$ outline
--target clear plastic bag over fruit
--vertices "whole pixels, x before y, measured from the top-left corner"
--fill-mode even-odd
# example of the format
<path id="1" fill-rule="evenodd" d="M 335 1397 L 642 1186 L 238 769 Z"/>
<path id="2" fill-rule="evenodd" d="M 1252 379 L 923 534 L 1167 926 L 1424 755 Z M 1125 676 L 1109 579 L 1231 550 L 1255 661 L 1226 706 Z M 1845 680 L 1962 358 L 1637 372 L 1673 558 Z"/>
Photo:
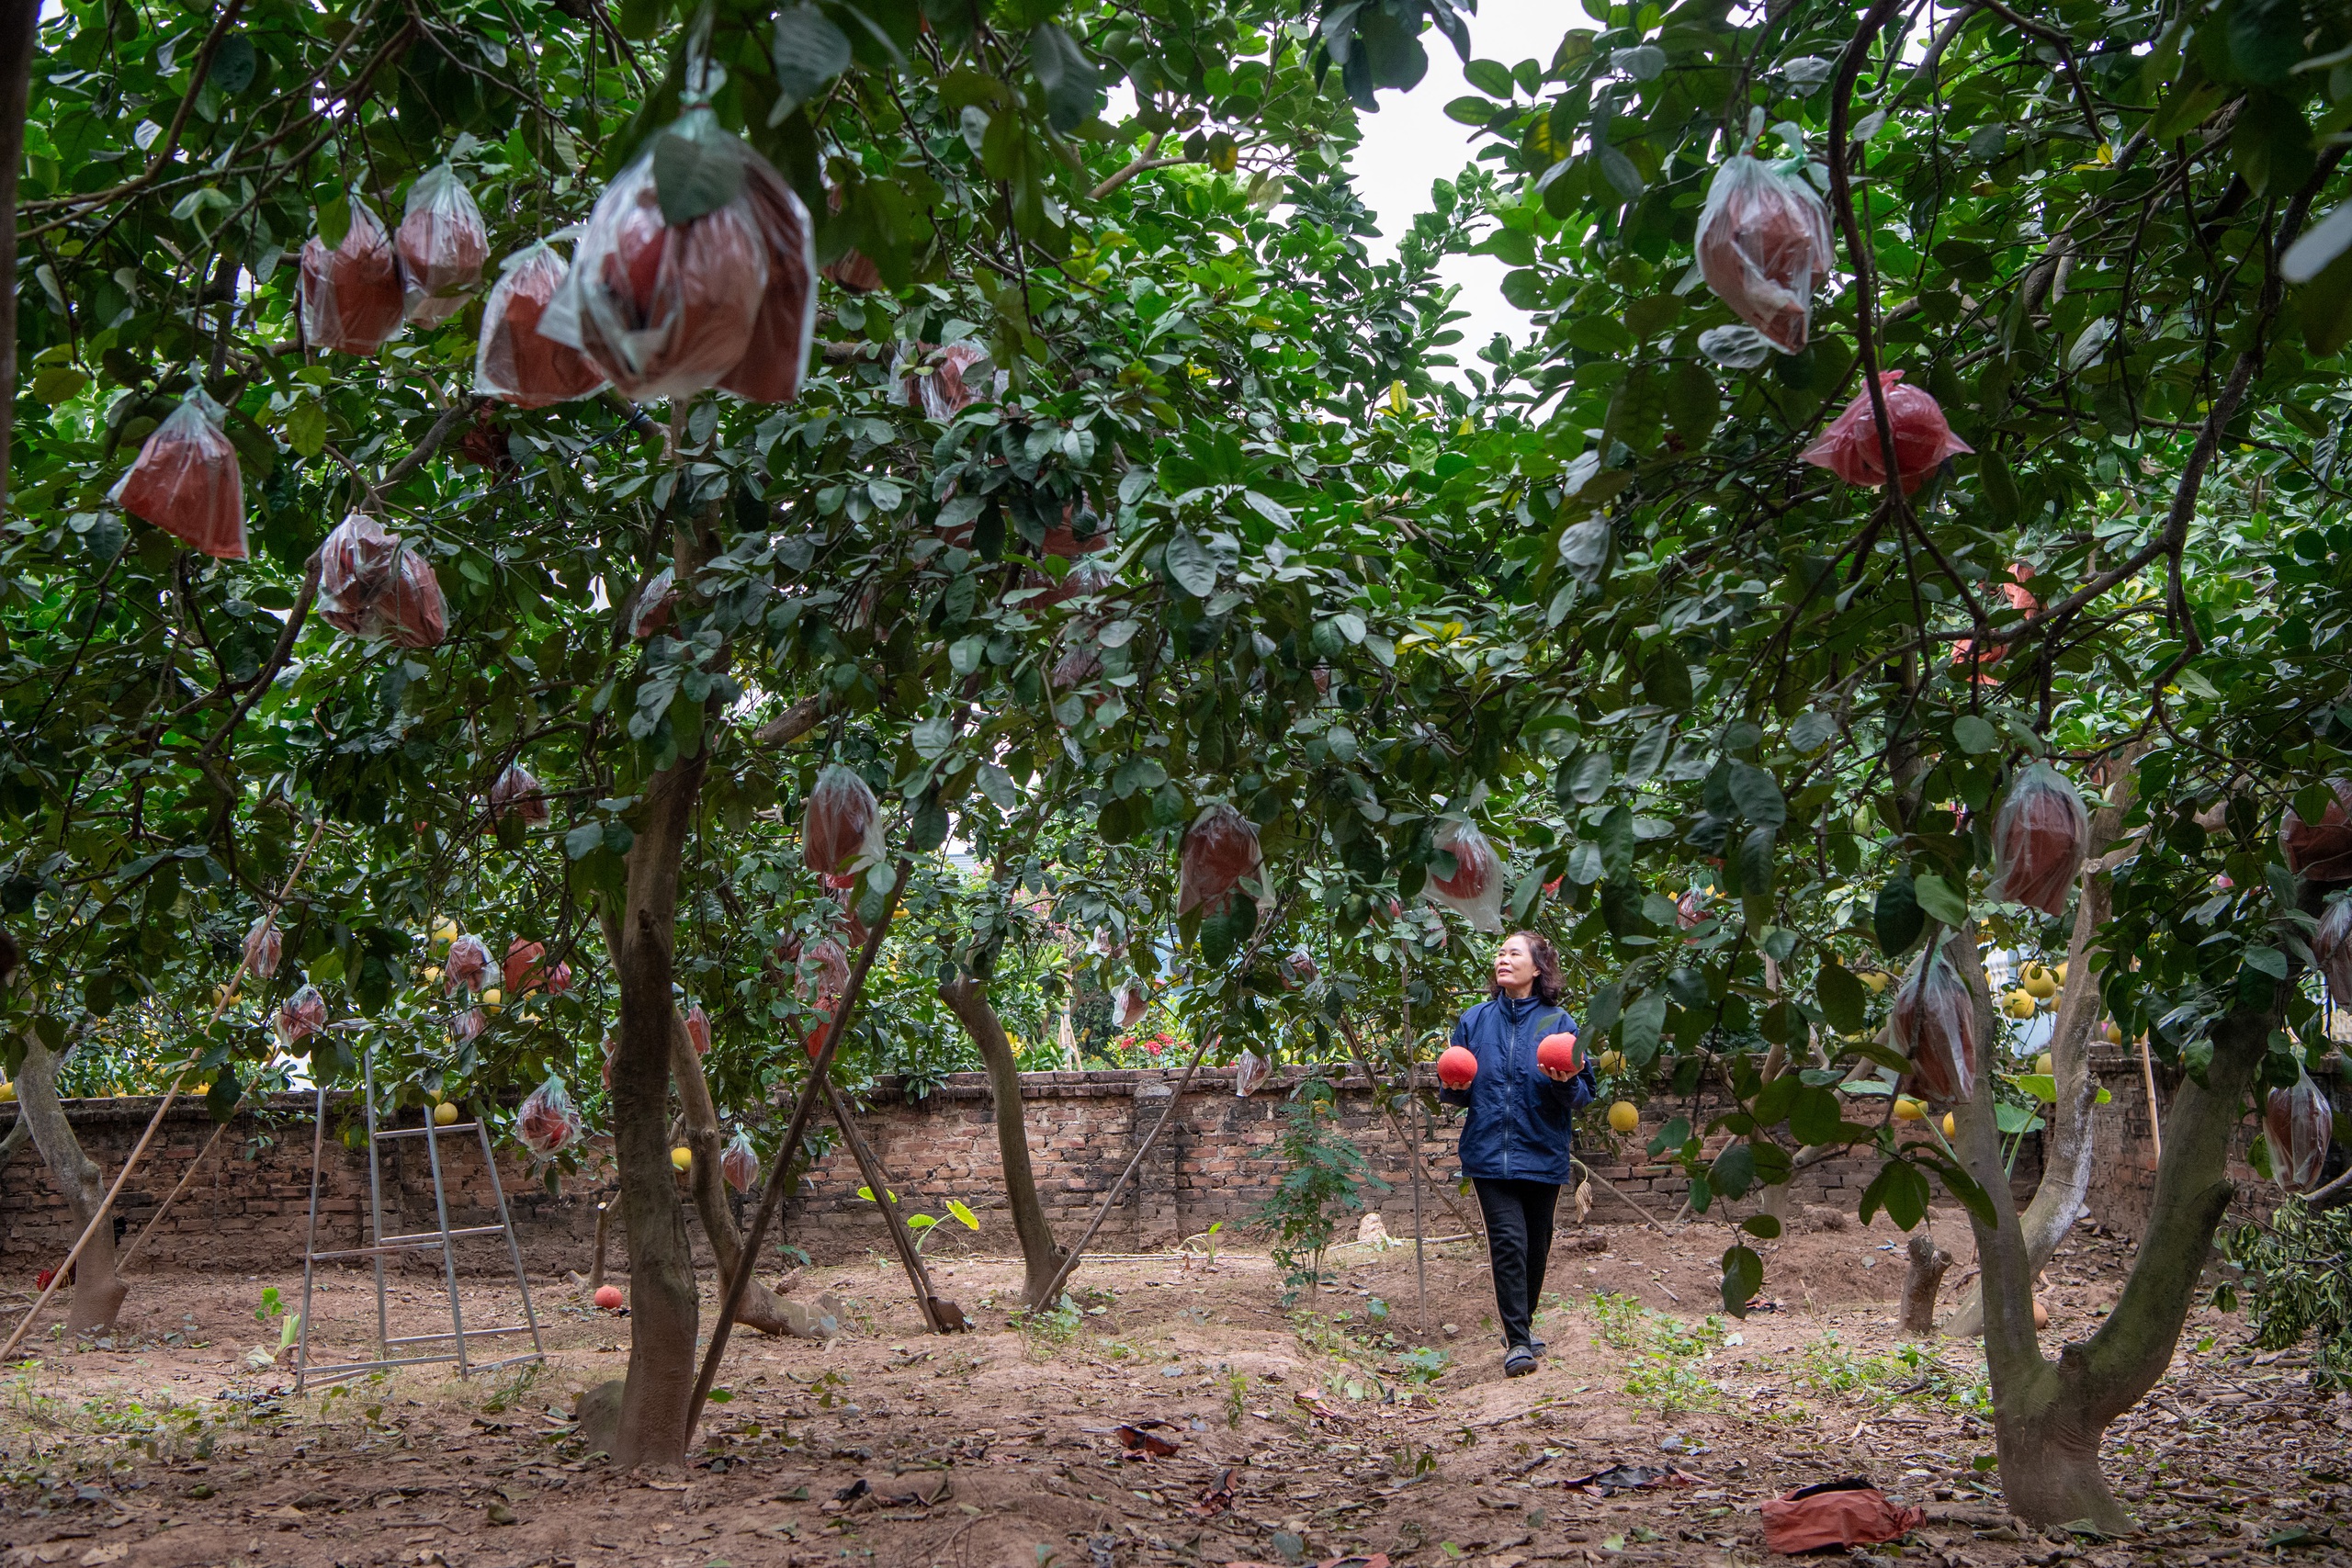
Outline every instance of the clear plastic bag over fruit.
<path id="1" fill-rule="evenodd" d="M 897 366 L 907 407 L 920 409 L 929 420 L 945 423 L 978 400 L 993 395 L 993 370 L 986 351 L 973 344 L 960 344 L 936 347 L 921 344 L 909 344 Z"/>
<path id="2" fill-rule="evenodd" d="M 2075 878 L 2089 848 L 2089 811 L 2073 784 L 2048 764 L 2037 762 L 2022 771 L 2010 784 L 1994 823 L 1995 876 L 1988 894 L 1997 899 L 2026 904 L 2052 916 L 2064 912 Z"/>
<path id="3" fill-rule="evenodd" d="M 1144 1019 L 1149 1009 L 1149 992 L 1139 979 L 1131 977 L 1121 982 L 1114 994 L 1113 1004 L 1116 1028 L 1124 1030 L 1133 1028 Z"/>
<path id="4" fill-rule="evenodd" d="M 2294 1087 L 2272 1089 L 2267 1096 L 2265 1124 L 2275 1179 L 2289 1191 L 2308 1191 L 2318 1183 L 2332 1139 L 2333 1107 L 2308 1072 L 2301 1072 Z"/>
<path id="5" fill-rule="evenodd" d="M 729 1186 L 737 1192 L 748 1192 L 756 1184 L 760 1172 L 759 1156 L 745 1130 L 739 1128 L 721 1156 L 720 1168 L 723 1178 Z"/>
<path id="6" fill-rule="evenodd" d="M 1902 384 L 1904 371 L 1881 372 L 1878 380 L 1885 400 L 1902 486 L 1906 494 L 1917 490 L 1948 457 L 1974 450 L 1953 434 L 1934 397 L 1924 389 Z M 1829 469 L 1851 486 L 1869 488 L 1884 484 L 1884 455 L 1869 391 L 1865 388 L 1800 456 L 1805 461 Z"/>
<path id="7" fill-rule="evenodd" d="M 1431 901 L 1459 912 L 1481 931 L 1497 932 L 1501 930 L 1504 869 L 1491 844 L 1474 824 L 1450 820 L 1442 825 L 1433 840 L 1436 850 L 1453 853 L 1456 870 L 1448 877 L 1430 871 L 1424 885 L 1423 894 Z"/>
<path id="8" fill-rule="evenodd" d="M 110 498 L 124 511 L 170 533 L 201 553 L 221 559 L 245 559 L 248 554 L 239 458 L 223 431 L 224 411 L 200 389 L 192 393 L 150 434 L 134 463 L 114 488 Z"/>
<path id="9" fill-rule="evenodd" d="M 2316 965 L 2326 983 L 2333 1001 L 2338 1006 L 2352 1006 L 2352 898 L 2340 898 L 2329 904 L 2312 939 L 2312 949 Z"/>
<path id="10" fill-rule="evenodd" d="M 2290 805 L 2279 837 L 2287 869 L 2316 884 L 2352 881 L 2352 782 L 2338 778 L 2326 781 L 2335 797 L 2317 823 L 2308 822 Z"/>
<path id="11" fill-rule="evenodd" d="M 400 265 L 390 238 L 378 216 L 361 200 L 351 201 L 349 226 L 340 244 L 330 250 L 316 234 L 306 242 L 300 257 L 300 323 L 304 341 L 313 346 L 371 356 L 401 330 L 405 302 Z"/>
<path id="12" fill-rule="evenodd" d="M 511 942 L 501 966 L 501 976 L 504 990 L 512 997 L 518 998 L 542 982 L 541 963 L 546 951 L 544 944 L 517 935 Z"/>
<path id="13" fill-rule="evenodd" d="M 511 815 L 517 817 L 527 826 L 544 826 L 550 820 L 550 809 L 540 781 L 518 762 L 510 762 L 492 784 L 487 799 L 493 820 Z"/>
<path id="14" fill-rule="evenodd" d="M 488 1016 L 481 1007 L 472 1006 L 458 1013 L 452 1021 L 450 1030 L 454 1042 L 462 1044 L 471 1042 L 485 1031 L 488 1025 Z"/>
<path id="15" fill-rule="evenodd" d="M 540 322 L 542 333 L 579 349 L 625 397 L 639 401 L 685 395 L 719 384 L 756 400 L 785 400 L 796 393 L 813 331 L 815 266 L 805 208 L 763 157 L 721 129 L 707 107 L 696 107 L 648 141 L 600 197 L 576 247 L 574 265 Z"/>
<path id="16" fill-rule="evenodd" d="M 543 242 L 508 258 L 486 301 L 477 355 L 475 391 L 523 408 L 536 409 L 590 395 L 605 384 L 604 376 L 575 347 L 547 337 L 540 330 L 541 319 L 570 269 L 560 254 Z"/>
<path id="17" fill-rule="evenodd" d="M 254 923 L 243 943 L 247 974 L 264 979 L 274 976 L 281 962 L 283 937 L 273 919 L 266 916 Z"/>
<path id="18" fill-rule="evenodd" d="M 518 1138 L 535 1155 L 545 1159 L 577 1143 L 584 1130 L 584 1122 L 564 1084 L 552 1074 L 526 1098 L 517 1111 L 515 1126 Z"/>
<path id="19" fill-rule="evenodd" d="M 829 936 L 808 947 L 799 961 L 802 992 L 820 1007 L 830 1009 L 847 988 L 851 966 L 846 953 L 838 941 Z"/>
<path id="20" fill-rule="evenodd" d="M 428 327 L 438 325 L 461 310 L 480 283 L 489 252 L 488 236 L 480 210 L 452 166 L 446 163 L 422 175 L 412 186 L 395 243 L 402 276 L 404 313 L 408 320 Z"/>
<path id="21" fill-rule="evenodd" d="M 648 578 L 639 590 L 630 613 L 630 630 L 633 637 L 641 641 L 649 640 L 668 626 L 677 596 L 674 582 L 674 568 L 665 567 Z"/>
<path id="22" fill-rule="evenodd" d="M 502 976 L 484 942 L 478 936 L 465 933 L 453 941 L 444 961 L 444 990 L 452 996 L 462 990 L 481 991 L 497 984 Z"/>
<path id="23" fill-rule="evenodd" d="M 1220 908 L 1241 880 L 1255 877 L 1262 867 L 1258 831 L 1234 807 L 1221 802 L 1209 805 L 1199 813 L 1184 835 L 1180 859 L 1179 915 L 1199 909 L 1212 914 Z"/>
<path id="24" fill-rule="evenodd" d="M 1696 248 L 1700 270 L 1713 292 L 1781 353 L 1794 355 L 1807 346 L 1813 288 L 1834 268 L 1835 253 L 1826 207 L 1807 178 L 1801 159 L 1772 165 L 1743 153 L 1735 155 L 1714 173 L 1699 221 Z"/>
<path id="25" fill-rule="evenodd" d="M 820 874 L 844 874 L 854 867 L 880 860 L 885 852 L 878 804 L 872 791 L 855 772 L 837 763 L 822 770 L 803 811 L 803 864 Z"/>
<path id="26" fill-rule="evenodd" d="M 1967 989 L 1949 960 L 1937 949 L 1923 954 L 1897 989 L 1892 1010 L 1892 1034 L 1895 1047 L 1914 1062 L 1913 1087 L 1928 1100 L 1952 1103 L 1973 1100 L 1978 1063 L 1974 1010 Z"/>
<path id="27" fill-rule="evenodd" d="M 1271 1060 L 1246 1047 L 1236 1060 L 1235 1093 L 1237 1098 L 1250 1099 L 1263 1084 L 1271 1072 Z"/>
<path id="28" fill-rule="evenodd" d="M 689 1042 L 697 1056 L 707 1055 L 711 1045 L 711 1026 L 707 1013 L 699 1003 L 692 1003 L 684 1017 L 684 1027 Z"/>
<path id="29" fill-rule="evenodd" d="M 1319 973 L 1319 967 L 1312 956 L 1303 949 L 1291 953 L 1283 962 L 1285 983 L 1292 986 L 1306 984 L 1315 980 Z"/>
<path id="30" fill-rule="evenodd" d="M 327 1021 L 327 1003 L 314 986 L 306 984 L 287 998 L 278 1010 L 275 1021 L 275 1031 L 282 1046 L 289 1049 L 297 1043 L 324 1028 Z"/>
<path id="31" fill-rule="evenodd" d="M 332 531 L 322 547 L 318 608 L 322 619 L 335 628 L 362 638 L 387 637 L 409 649 L 436 647 L 447 635 L 447 608 L 434 571 L 420 553 L 367 514 L 351 513 Z"/>

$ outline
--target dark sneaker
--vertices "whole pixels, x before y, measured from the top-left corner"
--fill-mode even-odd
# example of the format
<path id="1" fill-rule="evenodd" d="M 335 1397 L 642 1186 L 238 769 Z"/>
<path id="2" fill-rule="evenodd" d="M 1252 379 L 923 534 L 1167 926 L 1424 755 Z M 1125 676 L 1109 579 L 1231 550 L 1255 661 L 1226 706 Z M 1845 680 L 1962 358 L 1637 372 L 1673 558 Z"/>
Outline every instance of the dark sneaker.
<path id="1" fill-rule="evenodd" d="M 1537 1370 L 1537 1355 L 1530 1346 L 1512 1347 L 1504 1359 L 1503 1370 L 1507 1377 L 1518 1377 L 1531 1374 Z"/>
<path id="2" fill-rule="evenodd" d="M 1538 1338 L 1530 1341 L 1528 1348 L 1534 1355 L 1540 1357 L 1545 1354 L 1547 1349 L 1547 1345 L 1544 1340 Z"/>

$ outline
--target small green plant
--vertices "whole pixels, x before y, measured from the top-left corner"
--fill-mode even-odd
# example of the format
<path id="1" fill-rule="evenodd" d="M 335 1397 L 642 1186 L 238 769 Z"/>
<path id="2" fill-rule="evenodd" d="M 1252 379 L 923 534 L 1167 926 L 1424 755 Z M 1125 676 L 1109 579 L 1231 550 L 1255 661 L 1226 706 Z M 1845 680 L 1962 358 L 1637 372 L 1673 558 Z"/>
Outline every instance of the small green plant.
<path id="1" fill-rule="evenodd" d="M 1227 1367 L 1223 1373 L 1225 1410 L 1229 1428 L 1238 1428 L 1246 1413 L 1249 1390 L 1248 1377 L 1242 1371 Z"/>
<path id="2" fill-rule="evenodd" d="M 1399 1359 L 1403 1374 L 1408 1382 L 1421 1384 L 1432 1383 L 1442 1377 L 1450 1364 L 1450 1354 L 1444 1348 L 1434 1347 L 1420 1347 L 1406 1353 Z"/>
<path id="3" fill-rule="evenodd" d="M 1596 1321 L 1596 1332 L 1605 1346 L 1619 1349 L 1636 1349 L 1647 1342 L 1643 1321 L 1646 1312 L 1636 1298 L 1600 1291 L 1592 1295 L 1591 1306 Z"/>
<path id="4" fill-rule="evenodd" d="M 902 1214 L 903 1223 L 914 1235 L 916 1252 L 921 1252 L 930 1235 L 942 1222 L 941 1217 L 919 1213 Z M 976 1213 L 959 1200 L 950 1197 L 945 1203 L 947 1215 L 977 1233 L 981 1226 Z M 862 1186 L 856 1190 L 856 1197 L 870 1202 L 876 1201 L 871 1186 Z M 889 1195 L 893 1205 L 899 1201 L 898 1194 L 892 1191 Z"/>
<path id="5" fill-rule="evenodd" d="M 1667 1415 L 1720 1407 L 1722 1393 L 1697 1364 L 1725 1342 L 1724 1321 L 1713 1314 L 1695 1324 L 1647 1309 L 1633 1297 L 1598 1291 L 1590 1301 L 1598 1336 L 1607 1347 L 1630 1354 L 1623 1391 L 1631 1400 Z"/>
<path id="6" fill-rule="evenodd" d="M 1982 1416 L 1990 1415 L 1989 1381 L 1981 1371 L 1973 1375 L 1950 1368 L 1928 1348 L 1905 1343 L 1886 1356 L 1857 1356 L 1832 1332 L 1805 1347 L 1792 1372 L 1792 1382 L 1815 1393 L 1885 1410 L 1908 1399 L 1922 1398 L 1928 1403 L 1956 1405 Z"/>
<path id="7" fill-rule="evenodd" d="M 1084 1313 L 1067 1292 L 1051 1309 L 1021 1311 L 1011 1314 L 1010 1324 L 1023 1337 L 1026 1353 L 1034 1359 L 1046 1359 L 1071 1342 L 1083 1322 Z"/>
<path id="8" fill-rule="evenodd" d="M 2224 1257 L 2243 1276 L 2243 1286 L 2225 1283 L 2216 1292 L 2216 1305 L 2234 1311 L 2242 1293 L 2250 1309 L 2255 1342 L 2265 1350 L 2280 1350 L 2313 1337 L 2312 1384 L 2319 1392 L 2352 1389 L 2352 1207 L 2313 1213 L 2302 1199 L 2290 1196 L 2278 1206 L 2267 1225 L 2252 1223 L 2224 1230 L 2222 1239 Z"/>
<path id="9" fill-rule="evenodd" d="M 1272 1258 L 1283 1273 L 1283 1306 L 1294 1304 L 1303 1289 L 1311 1295 L 1320 1283 L 1323 1254 L 1338 1234 L 1340 1215 L 1363 1209 L 1363 1190 L 1388 1190 L 1388 1184 L 1373 1172 L 1360 1149 L 1330 1124 L 1337 1100 L 1331 1086 L 1320 1077 L 1311 1077 L 1299 1086 L 1285 1111 L 1285 1129 L 1277 1145 L 1288 1169 L 1257 1215 L 1273 1233 Z"/>

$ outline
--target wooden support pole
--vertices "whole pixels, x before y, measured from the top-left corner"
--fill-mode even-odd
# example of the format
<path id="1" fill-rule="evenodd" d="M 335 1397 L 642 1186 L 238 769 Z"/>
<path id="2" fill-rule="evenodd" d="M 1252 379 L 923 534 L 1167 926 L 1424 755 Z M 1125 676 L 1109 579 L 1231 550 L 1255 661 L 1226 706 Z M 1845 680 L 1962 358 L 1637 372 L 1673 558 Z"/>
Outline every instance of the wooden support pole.
<path id="1" fill-rule="evenodd" d="M 888 1175 L 854 1120 L 850 1106 L 830 1081 L 824 1088 L 831 1111 L 865 1182 L 883 1213 L 892 1247 L 907 1274 L 928 1329 L 934 1334 L 953 1331 L 936 1298 L 927 1269 L 897 1203 Z"/>
<path id="2" fill-rule="evenodd" d="M 1421 1150 L 1390 1105 L 1386 1089 L 1373 1066 L 1351 1022 L 1342 1013 L 1338 1020 L 1340 1032 L 1359 1069 L 1364 1074 L 1382 1113 L 1396 1134 L 1406 1145 L 1415 1172 L 1425 1170 Z M 1457 1202 L 1453 1194 L 1430 1176 L 1430 1186 L 1453 1213 L 1458 1224 L 1473 1234 L 1482 1234 L 1483 1226 L 1472 1221 Z"/>

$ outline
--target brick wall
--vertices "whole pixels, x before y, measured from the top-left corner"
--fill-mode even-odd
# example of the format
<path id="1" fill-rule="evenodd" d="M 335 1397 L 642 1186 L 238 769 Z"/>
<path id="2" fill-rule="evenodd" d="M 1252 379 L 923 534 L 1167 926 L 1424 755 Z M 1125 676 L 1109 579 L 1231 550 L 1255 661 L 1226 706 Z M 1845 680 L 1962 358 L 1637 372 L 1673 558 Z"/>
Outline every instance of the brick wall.
<path id="1" fill-rule="evenodd" d="M 2108 1227 L 2135 1238 L 2143 1233 L 2153 1192 L 2156 1163 L 2145 1073 L 2136 1049 L 2118 1048 L 2095 1052 L 2092 1066 L 2098 1081 L 2112 1096 L 2112 1103 L 2097 1109 L 2094 1122 L 2094 1165 L 2088 1201 L 2090 1215 Z M 2246 1159 L 2251 1143 L 2262 1127 L 2258 1115 L 2249 1114 L 2233 1132 L 2226 1174 L 2238 1187 L 2230 1213 L 2233 1218 L 2267 1216 L 2278 1200 L 2279 1189 L 2256 1173 Z M 2318 1075 L 2319 1082 L 2337 1109 L 2352 1103 L 2342 1055 Z M 2168 1111 L 2179 1090 L 2182 1074 L 2152 1062 L 2158 1106 Z"/>
<path id="2" fill-rule="evenodd" d="M 1233 1095 L 1231 1071 L 1205 1070 L 1177 1103 L 1175 1118 L 1095 1244 L 1110 1251 L 1157 1250 L 1223 1222 L 1228 1233 L 1245 1231 L 1284 1170 L 1277 1147 L 1292 1075 L 1280 1076 L 1246 1101 Z M 288 1095 L 241 1118 L 148 1246 L 158 1265 L 280 1272 L 301 1253 L 311 1191 L 313 1099 Z M 1018 1249 L 1004 1200 L 985 1076 L 964 1073 L 919 1100 L 886 1083 L 859 1119 L 908 1209 L 940 1215 L 952 1197 L 977 1212 L 978 1235 L 948 1223 L 927 1250 L 1010 1252 Z M 1172 1098 L 1177 1074 L 1147 1070 L 1025 1075 L 1023 1100 L 1042 1201 L 1059 1234 L 1073 1236 Z M 552 1191 L 532 1178 L 512 1143 L 500 1146 L 499 1173 L 528 1267 L 539 1275 L 588 1267 L 606 1145 L 592 1140 L 595 1168 Z M 875 1207 L 854 1195 L 861 1181 L 844 1150 L 823 1157 L 786 1207 L 783 1237 L 830 1261 L 885 1247 Z M 61 1194 L 28 1145 L 0 1178 L 0 1274 L 46 1268 L 72 1243 L 74 1231 Z M 1653 1124 L 1629 1135 L 1588 1137 L 1578 1150 L 1596 1173 L 1596 1220 L 1671 1219 L 1685 1199 L 1684 1178 L 1644 1155 Z M 1340 1080 L 1338 1126 L 1391 1190 L 1373 1196 L 1393 1234 L 1410 1234 L 1412 1207 L 1405 1145 L 1378 1113 L 1361 1077 Z M 319 1194 L 321 1247 L 360 1246 L 367 1238 L 366 1156 L 336 1141 L 348 1104 L 338 1099 L 330 1112 Z M 134 1231 L 142 1227 L 214 1130 L 199 1105 L 175 1107 L 120 1206 Z M 433 1196 L 422 1138 L 388 1143 L 382 1153 L 387 1229 L 410 1233 L 433 1226 Z M 156 1101 L 130 1098 L 68 1103 L 85 1148 L 112 1174 L 145 1126 Z M 478 1141 L 440 1138 L 452 1225 L 487 1224 L 494 1211 Z M 1877 1166 L 1866 1157 L 1828 1160 L 1798 1174 L 1791 1199 L 1852 1209 Z M 1443 1117 L 1429 1128 L 1424 1157 L 1448 1191 L 1423 1193 L 1429 1234 L 1460 1231 L 1452 1205 L 1474 1213 L 1472 1201 L 1453 1194 L 1454 1121 Z M 461 1266 L 477 1272 L 507 1267 L 503 1246 L 492 1238 L 461 1244 Z M 2020 1193 L 2031 1191 L 2037 1151 L 2029 1146 L 2018 1172 Z M 409 1269 L 438 1268 L 435 1256 L 408 1258 Z"/>

